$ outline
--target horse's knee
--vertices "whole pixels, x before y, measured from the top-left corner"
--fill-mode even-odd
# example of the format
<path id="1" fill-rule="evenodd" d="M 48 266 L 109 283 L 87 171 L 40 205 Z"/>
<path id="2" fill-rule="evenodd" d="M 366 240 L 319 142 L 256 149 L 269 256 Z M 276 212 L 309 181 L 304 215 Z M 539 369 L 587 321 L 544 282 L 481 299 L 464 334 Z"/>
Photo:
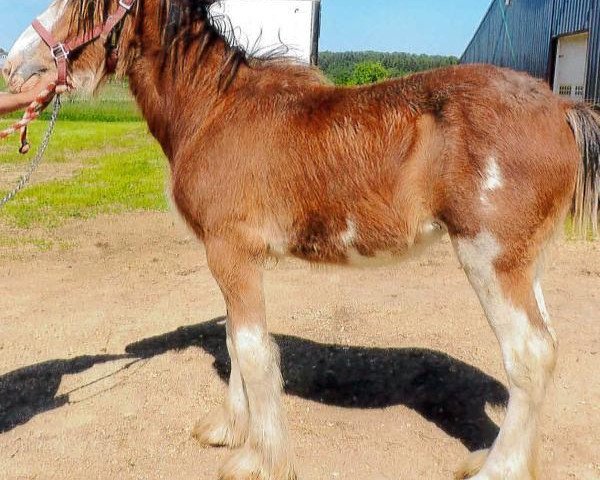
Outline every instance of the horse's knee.
<path id="1" fill-rule="evenodd" d="M 269 384 L 269 388 L 281 389 L 281 377 L 279 369 L 279 353 L 278 349 L 265 330 L 257 326 L 242 326 L 233 336 L 233 342 L 236 352 L 240 371 L 247 388 L 251 385 Z"/>

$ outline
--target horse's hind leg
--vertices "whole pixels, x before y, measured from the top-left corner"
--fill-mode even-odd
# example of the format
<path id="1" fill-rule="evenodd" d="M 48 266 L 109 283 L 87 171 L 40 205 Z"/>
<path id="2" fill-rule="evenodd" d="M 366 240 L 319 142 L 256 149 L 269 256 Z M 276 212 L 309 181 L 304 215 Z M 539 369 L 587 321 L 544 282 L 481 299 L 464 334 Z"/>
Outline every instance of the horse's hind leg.
<path id="1" fill-rule="evenodd" d="M 554 333 L 549 323 L 537 277 L 537 251 L 529 258 L 527 253 L 511 254 L 509 245 L 503 245 L 490 233 L 484 232 L 473 238 L 454 238 L 453 242 L 464 269 L 479 298 L 488 319 L 498 338 L 509 382 L 510 396 L 506 417 L 496 440 L 487 457 L 478 451 L 474 456 L 481 465 L 470 464 L 457 474 L 457 478 L 471 478 L 479 480 L 536 480 L 536 439 L 538 418 L 545 395 L 546 387 L 554 369 L 556 344 Z"/>
<path id="2" fill-rule="evenodd" d="M 226 342 L 231 364 L 231 370 L 227 396 L 223 405 L 216 411 L 209 414 L 194 427 L 192 434 L 203 445 L 219 447 L 239 447 L 245 443 L 248 431 L 248 404 L 236 352 L 231 333 L 231 321 L 227 319 L 227 338 Z"/>
<path id="3" fill-rule="evenodd" d="M 237 361 L 241 380 L 247 404 L 247 428 L 244 443 L 225 463 L 221 471 L 221 480 L 292 480 L 296 478 L 294 471 L 286 424 L 281 406 L 282 379 L 279 367 L 279 354 L 276 346 L 269 337 L 266 326 L 261 269 L 250 253 L 246 254 L 239 241 L 234 245 L 218 240 L 205 242 L 209 266 L 222 291 L 227 305 L 229 349 L 232 354 L 232 362 Z"/>

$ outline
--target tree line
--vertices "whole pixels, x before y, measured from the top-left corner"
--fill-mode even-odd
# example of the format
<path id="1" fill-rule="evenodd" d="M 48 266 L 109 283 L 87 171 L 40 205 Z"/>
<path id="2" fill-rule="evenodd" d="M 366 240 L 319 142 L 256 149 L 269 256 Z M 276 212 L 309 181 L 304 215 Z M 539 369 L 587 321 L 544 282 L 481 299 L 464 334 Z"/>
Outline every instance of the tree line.
<path id="1" fill-rule="evenodd" d="M 324 51 L 319 53 L 319 65 L 329 79 L 339 85 L 354 85 L 368 83 L 388 78 L 404 76 L 416 72 L 457 64 L 460 60 L 453 56 L 443 56 L 419 54 L 412 54 L 401 52 L 392 52 L 394 53 L 369 51 L 353 52 L 334 52 Z"/>

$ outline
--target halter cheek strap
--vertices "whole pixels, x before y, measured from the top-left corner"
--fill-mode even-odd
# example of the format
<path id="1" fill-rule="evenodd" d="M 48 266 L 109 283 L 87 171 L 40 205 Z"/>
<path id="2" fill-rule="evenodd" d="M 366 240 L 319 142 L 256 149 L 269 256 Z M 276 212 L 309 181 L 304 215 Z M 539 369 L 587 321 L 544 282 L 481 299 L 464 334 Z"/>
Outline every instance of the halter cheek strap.
<path id="1" fill-rule="evenodd" d="M 119 0 L 117 10 L 107 18 L 105 22 L 89 32 L 63 43 L 56 40 L 50 31 L 47 30 L 37 19 L 32 22 L 32 26 L 42 39 L 49 47 L 58 69 L 57 87 L 64 87 L 68 86 L 68 60 L 70 53 L 78 49 L 99 38 L 106 39 L 115 28 L 133 7 L 136 0 Z"/>
<path id="2" fill-rule="evenodd" d="M 51 53 L 57 65 L 58 73 L 57 85 L 67 85 L 67 61 L 69 52 L 62 43 L 56 41 L 51 33 L 42 25 L 40 21 L 36 19 L 32 22 L 32 26 L 46 44 L 50 47 Z"/>

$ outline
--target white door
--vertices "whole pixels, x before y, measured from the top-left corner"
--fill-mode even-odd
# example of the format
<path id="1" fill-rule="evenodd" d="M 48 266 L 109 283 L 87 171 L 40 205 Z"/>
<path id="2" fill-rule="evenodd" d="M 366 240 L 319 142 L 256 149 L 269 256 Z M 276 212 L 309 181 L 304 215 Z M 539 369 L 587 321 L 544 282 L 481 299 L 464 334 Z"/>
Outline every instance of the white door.
<path id="1" fill-rule="evenodd" d="M 230 18 L 234 34 L 239 45 L 252 53 L 267 55 L 271 52 L 279 53 L 309 63 L 313 53 L 314 39 L 320 33 L 314 30 L 319 25 L 314 16 L 318 14 L 319 0 L 222 0 L 213 6 L 210 12 L 217 15 L 222 14 Z"/>
<path id="2" fill-rule="evenodd" d="M 584 100 L 586 79 L 588 42 L 589 35 L 586 33 L 574 35 L 559 38 L 558 43 L 554 83 L 554 90 L 557 94 L 577 100 Z"/>

